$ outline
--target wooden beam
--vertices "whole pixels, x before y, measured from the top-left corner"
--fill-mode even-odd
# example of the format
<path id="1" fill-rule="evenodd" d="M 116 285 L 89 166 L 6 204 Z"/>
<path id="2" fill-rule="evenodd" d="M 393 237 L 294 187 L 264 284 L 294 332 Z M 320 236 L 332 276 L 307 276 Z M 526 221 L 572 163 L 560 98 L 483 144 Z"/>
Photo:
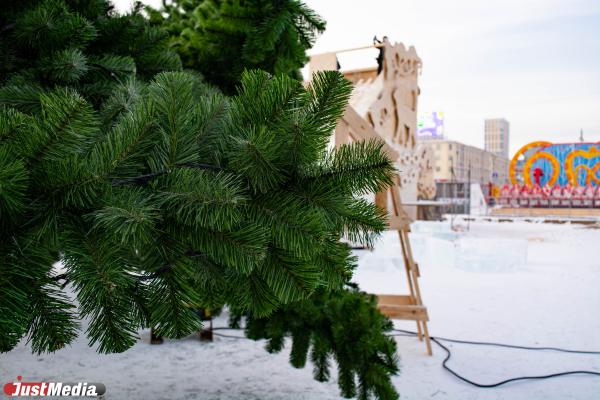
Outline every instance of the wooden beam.
<path id="1" fill-rule="evenodd" d="M 398 216 L 388 215 L 388 229 L 391 230 L 402 230 L 408 228 L 411 222 L 411 220 L 407 215 L 403 216 Z"/>
<path id="2" fill-rule="evenodd" d="M 399 305 L 416 305 L 413 297 L 409 295 L 390 295 L 384 294 L 382 295 L 377 295 L 378 303 L 380 305 L 396 306 Z"/>
<path id="3" fill-rule="evenodd" d="M 392 319 L 412 320 L 417 321 L 429 321 L 426 307 L 421 305 L 410 305 L 398 306 L 381 304 L 378 307 L 381 313 Z"/>
<path id="4" fill-rule="evenodd" d="M 368 49 L 377 48 L 377 49 L 380 48 L 384 47 L 384 45 L 379 43 L 377 44 L 369 45 L 339 50 L 335 51 L 335 55 L 336 54 L 355 51 Z"/>
<path id="5" fill-rule="evenodd" d="M 399 153 L 389 146 L 385 141 L 366 120 L 357 113 L 352 106 L 348 105 L 342 117 L 343 120 L 346 121 L 351 130 L 350 134 L 358 141 L 363 140 L 369 140 L 374 139 L 384 142 L 383 149 L 394 163 L 399 157 Z"/>

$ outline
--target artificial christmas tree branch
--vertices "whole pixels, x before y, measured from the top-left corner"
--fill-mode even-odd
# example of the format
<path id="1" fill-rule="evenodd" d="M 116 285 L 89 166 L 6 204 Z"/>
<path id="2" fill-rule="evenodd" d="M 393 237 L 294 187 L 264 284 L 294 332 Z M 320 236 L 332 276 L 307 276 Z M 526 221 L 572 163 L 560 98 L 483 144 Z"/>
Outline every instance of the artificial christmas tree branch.
<path id="1" fill-rule="evenodd" d="M 33 352 L 57 351 L 77 338 L 80 318 L 86 318 L 89 343 L 102 353 L 125 351 L 136 343 L 138 330 L 152 326 L 157 335 L 180 339 L 202 326 L 195 309 L 218 309 L 226 306 L 252 320 L 286 326 L 302 303 L 322 325 L 309 327 L 311 340 L 301 339 L 302 323 L 277 332 L 270 342 L 271 350 L 281 349 L 285 335 L 295 336 L 291 364 L 301 367 L 310 357 L 319 380 L 328 378 L 331 355 L 335 354 L 344 395 L 372 393 L 382 398 L 394 398 L 389 391 L 389 375 L 396 372 L 392 348 L 378 337 L 386 328 L 373 302 L 346 289 L 356 262 L 344 238 L 367 244 L 385 228 L 384 212 L 359 197 L 387 186 L 394 168 L 377 143 L 355 144 L 334 152 L 327 149 L 331 133 L 346 106 L 352 87 L 338 72 L 321 72 L 307 89 L 297 80 L 307 49 L 325 24 L 299 1 L 243 3 L 225 1 L 187 2 L 164 19 L 151 15 L 154 26 L 135 8 L 129 15 L 116 15 L 106 0 L 45 0 L 37 2 L 10 2 L 0 9 L 0 21 L 17 21 L 0 38 L 0 316 L 0 351 L 11 351 L 24 336 L 29 338 Z M 385 358 L 355 358 L 348 349 L 352 337 L 365 337 L 365 354 L 385 354 Z M 177 49 L 188 67 L 204 73 L 210 87 L 197 72 L 183 72 Z M 186 40 L 180 29 L 202 23 Z M 52 264 L 60 260 L 66 272 L 52 274 Z M 353 312 L 356 316 L 356 327 L 343 322 Z M 156 24 L 165 24 L 169 34 Z M 247 70 L 251 66 L 268 71 Z"/>
<path id="2" fill-rule="evenodd" d="M 268 315 L 277 305 L 308 298 L 324 278 L 315 261 L 324 249 L 326 236 L 341 235 L 344 224 L 321 218 L 323 211 L 336 202 L 323 202 L 317 207 L 298 198 L 304 181 L 297 179 L 299 166 L 292 165 L 285 149 L 286 131 L 280 131 L 281 138 L 272 137 L 269 126 L 272 121 L 252 120 L 250 116 L 263 111 L 258 108 L 247 115 L 249 125 L 257 124 L 256 139 L 259 143 L 265 135 L 282 154 L 261 147 L 261 156 L 269 159 L 269 167 L 277 170 L 276 177 L 256 186 L 256 172 L 238 164 L 238 152 L 245 153 L 247 149 L 225 143 L 222 167 L 214 168 L 186 150 L 179 150 L 180 143 L 167 132 L 177 132 L 178 137 L 197 134 L 193 128 L 203 115 L 182 114 L 177 109 L 181 97 L 172 97 L 170 102 L 147 116 L 156 120 L 155 141 L 149 149 L 150 161 L 186 167 L 172 169 L 163 167 L 156 173 L 136 174 L 126 181 L 139 183 L 141 176 L 154 178 L 142 188 L 128 188 L 126 184 L 110 189 L 114 180 L 102 177 L 110 174 L 105 165 L 116 171 L 133 161 L 127 157 L 102 159 L 104 153 L 98 150 L 109 147 L 110 134 L 92 144 L 55 140 L 36 147 L 28 164 L 31 175 L 48 179 L 31 192 L 32 204 L 38 204 L 45 197 L 54 204 L 55 219 L 41 230 L 37 240 L 42 240 L 49 234 L 56 238 L 68 271 L 66 276 L 76 288 L 85 315 L 96 317 L 112 332 L 106 337 L 99 324 L 90 328 L 91 341 L 101 343 L 101 351 L 125 350 L 116 338 L 121 337 L 130 345 L 130 326 L 116 323 L 116 319 L 128 318 L 118 310 L 131 308 L 123 302 L 100 303 L 88 293 L 100 293 L 110 287 L 127 292 L 135 276 L 149 277 L 151 297 L 153 287 L 164 292 L 174 306 L 195 297 L 192 280 L 193 270 L 186 248 L 224 265 L 235 275 L 234 281 L 238 287 L 246 276 L 251 278 L 244 286 L 248 310 L 259 315 Z M 72 93 L 65 91 L 52 94 L 53 110 L 57 110 L 57 119 L 48 110 L 37 118 L 40 126 L 51 126 L 55 131 L 72 130 L 75 122 L 92 133 L 99 128 L 90 109 L 71 102 Z M 142 96 L 139 102 L 154 102 L 153 93 L 170 93 L 176 89 L 191 96 L 193 77 L 180 73 L 160 74 L 148 87 L 147 97 Z M 153 314 L 155 318 L 176 318 L 171 321 L 156 321 L 163 334 L 170 332 L 180 337 L 186 329 L 196 326 L 191 317 L 164 310 Z M 307 97 L 301 91 L 296 101 L 277 112 L 277 126 L 287 114 L 294 117 L 287 107 L 297 108 Z M 341 216 L 353 209 L 351 203 L 339 202 L 328 213 Z M 232 100 L 231 112 L 236 112 L 246 97 L 244 92 Z M 352 183 L 345 196 L 362 193 L 362 183 Z M 234 137 L 240 134 L 236 123 L 225 129 Z M 269 91 L 281 87 L 278 78 L 271 78 Z M 74 150 L 81 152 L 65 160 L 58 155 Z M 262 75 L 248 73 L 246 87 Z M 122 121 L 110 129 L 117 133 L 119 125 L 128 121 L 126 112 Z M 346 169 L 354 162 L 351 158 L 340 162 Z M 357 232 L 374 227 L 355 225 Z M 387 179 L 382 175 L 374 178 L 384 185 Z M 48 175 L 52 170 L 66 175 L 55 177 Z M 108 310 L 109 314 L 98 314 L 99 307 Z M 365 217 L 376 211 L 364 208 Z M 131 170 L 144 171 L 143 163 Z M 160 129 L 162 118 L 170 123 Z M 182 138 L 182 143 L 192 142 L 192 138 Z M 112 281 L 95 282 L 96 277 Z M 297 135 L 292 128 L 287 135 Z M 73 109 L 87 110 L 84 114 Z M 269 186 L 271 193 L 263 193 Z M 155 160 L 152 155 L 160 151 Z"/>

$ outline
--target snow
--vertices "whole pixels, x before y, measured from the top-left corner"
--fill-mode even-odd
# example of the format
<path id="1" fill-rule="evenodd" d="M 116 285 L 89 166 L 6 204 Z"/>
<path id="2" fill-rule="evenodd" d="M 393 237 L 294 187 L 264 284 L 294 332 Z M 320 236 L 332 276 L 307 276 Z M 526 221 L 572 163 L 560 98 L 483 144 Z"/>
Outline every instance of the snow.
<path id="1" fill-rule="evenodd" d="M 468 340 L 495 341 L 512 344 L 554 346 L 585 350 L 600 350 L 600 264 L 597 247 L 600 243 L 600 229 L 585 225 L 532 222 L 493 222 L 457 220 L 450 222 L 415 222 L 411 235 L 413 250 L 421 270 L 421 289 L 431 320 L 429 327 L 432 335 Z M 87 340 L 83 335 L 72 346 L 50 355 L 33 356 L 24 342 L 9 353 L 0 355 L 0 383 L 4 384 L 21 374 L 25 380 L 103 382 L 107 388 L 107 399 L 340 399 L 336 380 L 324 384 L 313 381 L 311 366 L 296 370 L 288 364 L 289 346 L 281 354 L 271 355 L 264 350 L 264 342 L 218 337 L 211 343 L 200 342 L 194 337 L 154 346 L 148 344 L 148 332 L 144 331 L 138 344 L 123 354 L 99 355 L 87 345 Z M 412 337 L 397 337 L 402 373 L 392 379 L 403 399 L 561 399 L 592 399 L 600 396 L 600 377 L 572 376 L 542 381 L 514 383 L 495 389 L 477 389 L 457 380 L 440 367 L 445 353 L 434 345 L 433 357 L 426 356 L 424 344 Z M 538 352 L 454 344 L 448 344 L 454 353 L 449 365 L 469 378 L 486 384 L 521 375 L 538 375 L 570 370 L 600 370 L 600 356 L 569 354 L 546 351 Z M 354 277 L 363 289 L 375 293 L 402 293 L 407 291 L 397 232 L 386 232 L 374 251 L 356 251 L 360 263 Z M 415 330 L 415 324 L 408 321 L 396 321 L 397 328 Z M 226 315 L 214 321 L 214 326 L 226 326 Z M 221 334 L 240 335 L 237 331 L 216 331 Z"/>

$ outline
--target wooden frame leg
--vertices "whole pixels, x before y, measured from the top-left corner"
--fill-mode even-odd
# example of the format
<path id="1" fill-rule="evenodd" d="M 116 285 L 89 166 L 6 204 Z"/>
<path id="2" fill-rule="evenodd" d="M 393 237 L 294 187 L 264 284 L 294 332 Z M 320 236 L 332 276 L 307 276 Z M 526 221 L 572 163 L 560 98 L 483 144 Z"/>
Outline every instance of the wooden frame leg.
<path id="1" fill-rule="evenodd" d="M 419 341 L 423 341 L 423 332 L 421 326 L 421 321 L 417 320 L 416 322 L 417 328 L 417 334 Z"/>
<path id="2" fill-rule="evenodd" d="M 432 354 L 432 349 L 431 342 L 427 326 L 427 322 L 426 321 L 422 321 L 425 338 L 426 345 L 427 349 L 427 353 L 430 357 Z"/>

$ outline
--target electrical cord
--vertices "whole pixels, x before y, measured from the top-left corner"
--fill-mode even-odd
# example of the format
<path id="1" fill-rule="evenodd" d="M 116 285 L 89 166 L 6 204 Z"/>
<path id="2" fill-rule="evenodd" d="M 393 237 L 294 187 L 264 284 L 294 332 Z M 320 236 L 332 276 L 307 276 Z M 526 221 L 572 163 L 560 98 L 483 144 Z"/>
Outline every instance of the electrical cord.
<path id="1" fill-rule="evenodd" d="M 213 332 L 213 335 L 226 338 L 241 339 L 248 339 L 247 337 L 243 336 L 239 336 L 229 335 Z"/>
<path id="2" fill-rule="evenodd" d="M 527 350 L 532 350 L 536 351 L 543 350 L 548 350 L 568 353 L 583 354 L 588 354 L 599 355 L 600 351 L 586 351 L 565 349 L 554 347 L 536 347 L 512 345 L 492 342 L 481 342 L 452 339 L 432 336 L 430 339 L 446 352 L 446 356 L 442 363 L 442 367 L 457 378 L 473 386 L 480 388 L 495 388 L 511 382 L 529 380 L 541 380 L 570 375 L 581 374 L 587 375 L 600 376 L 600 372 L 584 370 L 566 371 L 552 374 L 535 376 L 526 376 L 510 378 L 499 382 L 488 384 L 484 384 L 473 381 L 461 375 L 447 365 L 452 355 L 451 351 L 440 342 L 443 341 L 464 344 L 490 346 Z M 417 336 L 417 332 L 398 329 L 393 330 L 402 333 L 402 335 L 390 335 L 393 336 Z"/>
<path id="3" fill-rule="evenodd" d="M 569 375 L 580 374 L 584 374 L 600 376 L 600 372 L 582 370 L 576 371 L 566 371 L 547 375 L 515 377 L 491 384 L 483 384 L 468 379 L 459 374 L 448 366 L 447 363 L 451 357 L 451 351 L 436 338 L 433 337 L 430 339 L 446 352 L 446 356 L 442 363 L 443 368 L 459 379 L 471 385 L 481 388 L 495 388 L 511 382 L 526 380 L 540 380 Z"/>
<path id="4" fill-rule="evenodd" d="M 447 353 L 442 363 L 442 367 L 458 379 L 473 386 L 480 388 L 493 388 L 501 386 L 511 382 L 530 380 L 541 380 L 570 375 L 585 375 L 600 376 L 600 372 L 594 371 L 583 370 L 565 371 L 546 375 L 530 376 L 523 376 L 511 378 L 491 384 L 485 384 L 473 381 L 463 376 L 447 365 L 452 355 L 450 349 L 440 342 L 442 341 L 453 343 L 483 346 L 490 346 L 523 350 L 542 351 L 554 351 L 575 354 L 600 355 L 600 351 L 590 351 L 566 349 L 555 347 L 545 347 L 523 346 L 491 342 L 485 342 L 461 340 L 448 338 L 431 336 L 430 339 L 443 350 Z M 399 329 L 394 329 L 399 334 L 391 334 L 388 336 L 406 336 L 413 337 L 418 335 L 417 332 Z M 213 332 L 214 335 L 221 337 L 237 339 L 246 339 L 251 340 L 246 337 L 222 334 Z M 242 330 L 242 328 L 216 327 L 212 330 Z"/>
<path id="5" fill-rule="evenodd" d="M 562 352 L 579 354 L 583 354 L 600 355 L 600 351 L 591 351 L 575 350 L 552 347 L 523 346 L 519 345 L 514 345 L 499 343 L 492 342 L 472 341 L 453 339 L 441 337 L 436 336 L 436 339 L 447 342 L 476 345 L 501 347 L 517 349 L 530 350 L 548 350 Z M 405 333 L 411 336 L 415 336 L 418 334 L 417 332 L 399 329 L 394 329 L 394 331 Z"/>

